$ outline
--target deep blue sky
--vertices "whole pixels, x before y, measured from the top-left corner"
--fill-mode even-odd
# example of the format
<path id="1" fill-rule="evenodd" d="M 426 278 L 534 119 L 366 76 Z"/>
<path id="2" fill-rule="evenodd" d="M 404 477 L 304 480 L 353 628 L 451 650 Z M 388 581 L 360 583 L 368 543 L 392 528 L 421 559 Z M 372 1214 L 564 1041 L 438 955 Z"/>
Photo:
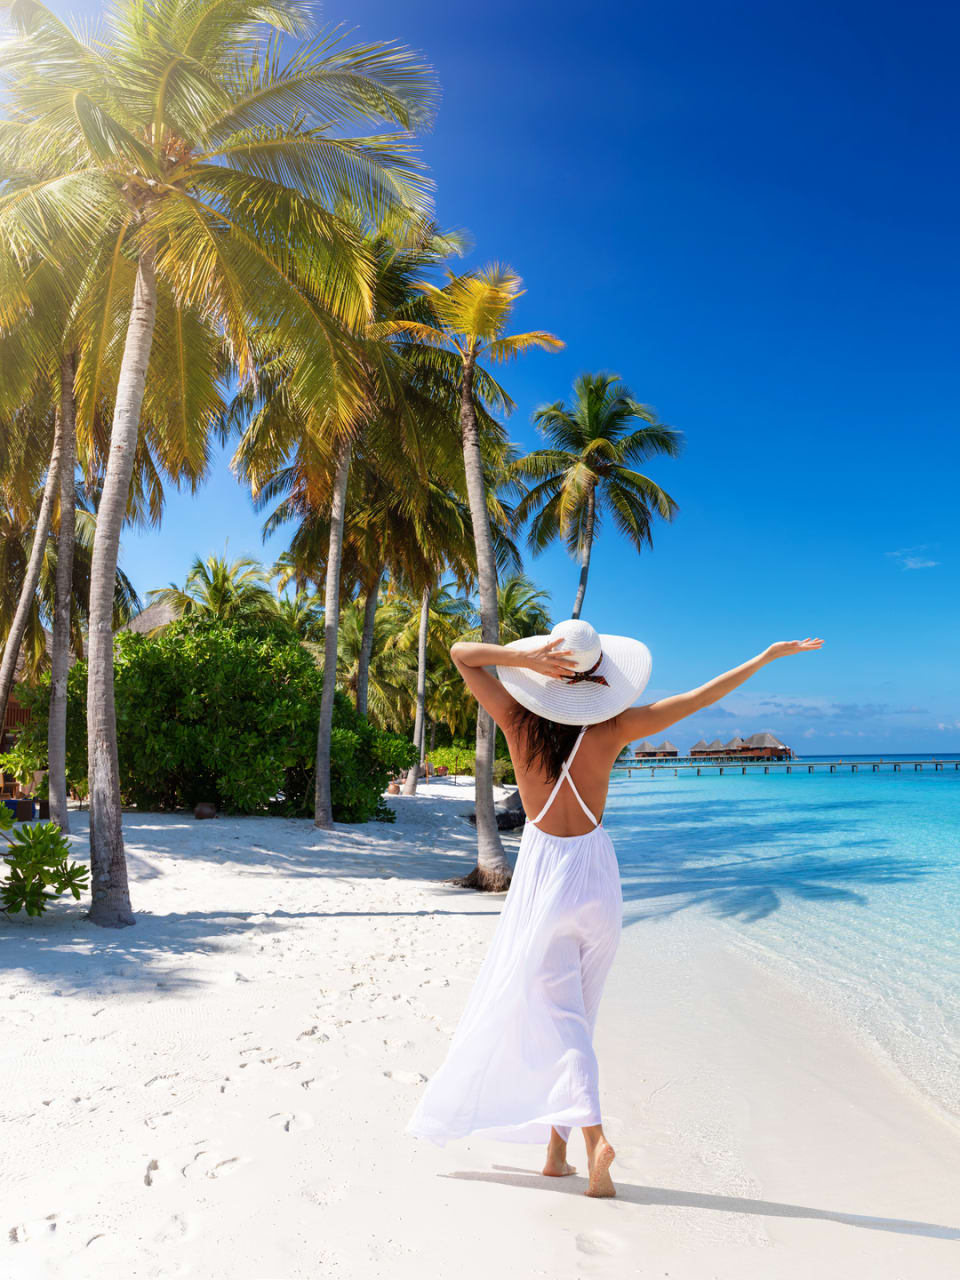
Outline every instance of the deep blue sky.
<path id="1" fill-rule="evenodd" d="M 575 4 L 550 0 L 459 6 L 439 1 L 355 0 L 324 7 L 325 21 L 350 20 L 361 38 L 399 39 L 423 50 L 436 69 L 444 92 L 436 127 L 423 141 L 443 225 L 468 227 L 477 246 L 469 262 L 508 261 L 527 282 L 515 325 L 551 329 L 567 342 L 561 354 L 532 356 L 503 374 L 517 405 L 509 431 L 525 449 L 537 443 L 529 418 L 535 405 L 563 397 L 580 370 L 612 369 L 687 437 L 684 457 L 649 469 L 680 503 L 677 521 L 656 530 L 654 551 L 637 557 L 606 527 L 597 544 L 584 613 L 600 630 L 638 634 L 653 649 L 653 695 L 702 682 L 780 638 L 821 634 L 824 651 L 769 667 L 724 706 L 677 727 L 672 736 L 684 749 L 698 736 L 771 729 L 801 751 L 959 750 L 957 444 L 960 183 L 954 152 L 960 123 L 955 68 L 960 19 L 947 3 L 641 3 Z M 260 519 L 223 465 L 197 497 L 173 499 L 161 533 L 124 537 L 124 564 L 141 592 L 182 577 L 194 554 L 251 552 L 273 558 L 283 541 L 260 548 Z M 556 619 L 570 613 L 577 569 L 559 549 L 529 562 L 528 569 L 552 594 Z M 62 11 L 90 15 L 98 6 L 57 4 Z"/>

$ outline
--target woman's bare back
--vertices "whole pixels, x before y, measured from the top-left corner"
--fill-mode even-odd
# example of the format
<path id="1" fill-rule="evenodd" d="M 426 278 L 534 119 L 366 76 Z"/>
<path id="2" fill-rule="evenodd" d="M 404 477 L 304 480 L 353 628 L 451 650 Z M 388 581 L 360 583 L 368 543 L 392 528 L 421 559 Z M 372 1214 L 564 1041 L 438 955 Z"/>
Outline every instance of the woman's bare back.
<path id="1" fill-rule="evenodd" d="M 606 721 L 588 727 L 570 769 L 570 775 L 585 804 L 599 819 L 602 815 L 608 791 L 611 769 L 622 747 L 621 731 L 614 721 Z M 533 820 L 543 807 L 554 788 L 556 779 L 549 779 L 538 765 L 528 763 L 526 744 L 509 723 L 503 726 L 525 812 L 529 820 Z M 594 827 L 568 784 L 560 786 L 548 812 L 538 826 L 547 834 L 563 837 L 583 835 Z"/>

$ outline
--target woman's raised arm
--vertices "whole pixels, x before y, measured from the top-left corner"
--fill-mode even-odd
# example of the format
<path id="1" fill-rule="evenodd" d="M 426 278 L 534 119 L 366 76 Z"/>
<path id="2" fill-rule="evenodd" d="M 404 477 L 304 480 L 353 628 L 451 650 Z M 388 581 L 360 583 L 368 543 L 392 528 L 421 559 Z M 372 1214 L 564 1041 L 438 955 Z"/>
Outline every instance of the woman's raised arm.
<path id="1" fill-rule="evenodd" d="M 752 659 L 700 686 L 687 692 L 667 697 L 643 706 L 630 708 L 619 718 L 623 731 L 621 735 L 625 744 L 635 739 L 657 733 L 698 711 L 717 702 L 748 679 L 764 666 L 778 658 L 821 649 L 823 642 L 820 638 L 809 638 L 802 641 L 776 642 Z"/>
<path id="2" fill-rule="evenodd" d="M 516 705 L 515 700 L 494 675 L 484 668 L 494 665 L 524 667 L 552 676 L 568 674 L 574 669 L 568 650 L 558 648 L 563 638 L 559 638 L 525 650 L 498 645 L 464 641 L 455 642 L 451 647 L 451 656 L 465 683 L 480 704 L 501 727 Z"/>

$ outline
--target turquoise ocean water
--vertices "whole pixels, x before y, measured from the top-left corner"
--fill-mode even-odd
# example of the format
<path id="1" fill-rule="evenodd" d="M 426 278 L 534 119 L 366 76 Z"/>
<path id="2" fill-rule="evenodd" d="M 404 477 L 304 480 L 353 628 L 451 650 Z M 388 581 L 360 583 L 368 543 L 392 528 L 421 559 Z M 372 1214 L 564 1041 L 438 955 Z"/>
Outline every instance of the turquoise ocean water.
<path id="1" fill-rule="evenodd" d="M 793 773 L 658 776 L 613 777 L 604 819 L 618 852 L 623 882 L 625 928 L 654 926 L 657 918 L 673 912 L 704 912 L 728 933 L 728 940 L 802 980 L 805 989 L 849 1022 L 859 1036 L 888 1058 L 931 1098 L 960 1118 L 960 772 L 933 768 L 808 774 L 801 764 Z"/>

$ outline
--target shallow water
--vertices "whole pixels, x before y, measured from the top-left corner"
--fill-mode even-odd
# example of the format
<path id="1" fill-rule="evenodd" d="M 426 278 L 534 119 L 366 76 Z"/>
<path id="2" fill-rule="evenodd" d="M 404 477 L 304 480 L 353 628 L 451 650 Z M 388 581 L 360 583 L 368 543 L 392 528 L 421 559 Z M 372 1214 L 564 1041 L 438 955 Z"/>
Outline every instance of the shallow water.
<path id="1" fill-rule="evenodd" d="M 617 850 L 623 880 L 625 939 L 629 946 L 630 925 L 672 912 L 704 912 L 719 922 L 736 944 L 788 969 L 939 1103 L 960 1117 L 960 773 L 924 771 L 702 776 L 618 777 L 612 782 L 604 820 Z"/>

